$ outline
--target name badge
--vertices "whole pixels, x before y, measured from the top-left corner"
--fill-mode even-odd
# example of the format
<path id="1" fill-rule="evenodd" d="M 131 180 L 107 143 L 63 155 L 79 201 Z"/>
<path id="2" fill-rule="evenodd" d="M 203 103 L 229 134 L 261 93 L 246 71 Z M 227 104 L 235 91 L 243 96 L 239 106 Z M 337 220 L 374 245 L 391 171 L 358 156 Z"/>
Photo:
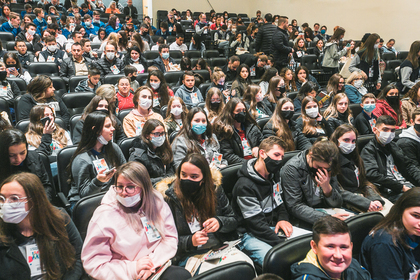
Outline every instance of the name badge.
<path id="1" fill-rule="evenodd" d="M 372 78 L 374 76 L 374 72 L 373 67 L 370 67 L 369 70 L 369 78 Z"/>
<path id="2" fill-rule="evenodd" d="M 376 123 L 376 120 L 375 119 L 371 119 L 370 118 L 369 123 L 371 127 L 371 128 L 375 127 Z"/>
<path id="3" fill-rule="evenodd" d="M 105 159 L 100 159 L 92 161 L 93 164 L 98 174 L 103 170 L 108 171 L 109 169 L 109 168 Z"/>
<path id="4" fill-rule="evenodd" d="M 147 217 L 141 217 L 142 224 L 146 234 L 149 242 L 152 243 L 156 241 L 161 239 L 161 237 L 158 231 L 154 225 L 154 224 L 148 221 Z"/>
<path id="5" fill-rule="evenodd" d="M 120 72 L 120 71 L 116 65 L 112 65 L 114 66 L 110 66 L 112 67 L 110 68 L 114 75 L 115 74 L 119 74 Z"/>
<path id="6" fill-rule="evenodd" d="M 215 166 L 218 167 L 220 166 L 222 161 L 223 155 L 219 153 L 215 152 L 213 153 L 212 164 L 213 162 Z"/>
<path id="7" fill-rule="evenodd" d="M 156 96 L 154 96 L 153 101 L 153 107 L 158 107 L 160 105 L 159 98 Z"/>
<path id="8" fill-rule="evenodd" d="M 193 219 L 191 222 L 188 222 L 188 225 L 192 234 L 194 234 L 196 232 L 201 230 L 201 226 L 200 224 L 194 216 Z"/>
<path id="9" fill-rule="evenodd" d="M 7 96 L 7 86 L 2 86 L 4 87 L 0 87 L 0 96 Z"/>
<path id="10" fill-rule="evenodd" d="M 252 76 L 256 76 L 256 69 L 255 65 L 251 67 L 250 70 L 250 75 Z"/>
<path id="11" fill-rule="evenodd" d="M 47 61 L 48 62 L 55 62 L 55 57 L 51 56 L 48 56 Z"/>
<path id="12" fill-rule="evenodd" d="M 138 122 L 136 122 L 136 136 L 137 136 L 141 135 L 142 129 L 145 123 L 146 122 L 140 121 Z"/>
<path id="13" fill-rule="evenodd" d="M 419 279 L 420 269 L 418 270 L 417 270 L 414 272 L 409 273 L 409 280 L 415 280 Z"/>
<path id="14" fill-rule="evenodd" d="M 244 157 L 252 155 L 252 151 L 250 146 L 249 143 L 245 137 L 242 141 L 242 145 L 243 149 Z"/>
<path id="15" fill-rule="evenodd" d="M 391 168 L 391 170 L 396 179 L 400 181 L 404 180 L 404 178 L 400 173 L 395 165 L 394 164 Z"/>
<path id="16" fill-rule="evenodd" d="M 281 195 L 282 191 L 282 189 L 280 185 L 280 183 L 277 183 L 273 185 L 273 196 L 277 206 L 281 205 L 283 202 Z"/>
<path id="17" fill-rule="evenodd" d="M 31 244 L 33 245 L 27 245 L 26 248 L 26 260 L 29 266 L 31 273 L 31 277 L 38 276 L 42 274 L 40 259 L 40 253 L 38 248 L 36 244 Z"/>
<path id="18" fill-rule="evenodd" d="M 194 104 L 200 103 L 199 102 L 198 96 L 196 92 L 192 93 L 190 95 L 193 105 Z"/>

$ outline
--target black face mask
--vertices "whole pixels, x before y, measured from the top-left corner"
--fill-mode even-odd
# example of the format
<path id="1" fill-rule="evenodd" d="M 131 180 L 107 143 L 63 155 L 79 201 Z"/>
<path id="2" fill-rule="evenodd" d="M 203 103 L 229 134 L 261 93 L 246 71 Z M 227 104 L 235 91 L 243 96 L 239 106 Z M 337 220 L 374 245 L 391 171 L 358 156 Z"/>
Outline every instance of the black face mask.
<path id="1" fill-rule="evenodd" d="M 281 160 L 274 160 L 267 155 L 267 159 L 266 157 L 264 160 L 266 167 L 267 171 L 271 174 L 277 173 L 281 169 L 283 165 L 283 161 Z"/>
<path id="2" fill-rule="evenodd" d="M 277 87 L 276 90 L 283 94 L 284 93 L 286 92 L 286 87 L 284 86 L 282 87 Z"/>
<path id="3" fill-rule="evenodd" d="M 386 96 L 386 98 L 387 102 L 391 105 L 395 105 L 399 104 L 399 96 Z"/>
<path id="4" fill-rule="evenodd" d="M 5 67 L 10 68 L 16 68 L 16 64 L 9 64 Z"/>
<path id="5" fill-rule="evenodd" d="M 137 77 L 136 76 L 132 76 L 131 78 L 130 76 L 131 82 L 132 82 L 136 81 Z"/>
<path id="6" fill-rule="evenodd" d="M 181 179 L 180 182 L 180 189 L 184 197 L 185 197 L 188 199 L 193 201 L 197 199 L 198 195 L 199 194 L 202 187 L 201 181 L 199 181 L 199 182 L 186 179 Z"/>
<path id="7" fill-rule="evenodd" d="M 420 133 L 420 124 L 414 124 L 414 128 L 416 131 Z M 1 75 L 1 71 L 0 73 Z"/>
<path id="8" fill-rule="evenodd" d="M 282 110 L 281 113 L 282 117 L 287 120 L 290 120 L 293 116 L 294 115 L 294 111 L 286 111 Z"/>
<path id="9" fill-rule="evenodd" d="M 0 71 L 0 81 L 4 81 L 7 77 L 7 71 Z"/>
<path id="10" fill-rule="evenodd" d="M 240 123 L 244 123 L 246 119 L 246 114 L 245 112 L 241 112 L 239 113 L 234 115 L 234 120 L 235 120 Z"/>
<path id="11" fill-rule="evenodd" d="M 211 102 L 211 104 L 210 104 L 212 109 L 217 109 L 219 107 L 220 103 L 221 102 Z"/>

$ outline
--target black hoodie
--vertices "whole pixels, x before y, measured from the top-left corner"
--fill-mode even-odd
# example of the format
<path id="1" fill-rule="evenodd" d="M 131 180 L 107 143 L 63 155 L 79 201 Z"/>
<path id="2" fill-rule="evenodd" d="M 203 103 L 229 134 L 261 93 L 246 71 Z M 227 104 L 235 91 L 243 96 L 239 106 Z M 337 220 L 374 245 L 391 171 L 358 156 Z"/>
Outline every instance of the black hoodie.
<path id="1" fill-rule="evenodd" d="M 238 172 L 238 180 L 234 187 L 233 192 L 232 207 L 242 228 L 239 230 L 243 232 L 248 232 L 260 240 L 274 246 L 282 241 L 270 227 L 275 227 L 278 222 L 283 220 L 288 221 L 289 217 L 282 199 L 279 205 L 273 197 L 273 186 L 279 183 L 280 191 L 282 194 L 279 171 L 277 174 L 271 174 L 268 180 L 264 178 L 255 170 L 254 166 L 257 159 L 252 159 L 245 162 L 242 167 Z"/>

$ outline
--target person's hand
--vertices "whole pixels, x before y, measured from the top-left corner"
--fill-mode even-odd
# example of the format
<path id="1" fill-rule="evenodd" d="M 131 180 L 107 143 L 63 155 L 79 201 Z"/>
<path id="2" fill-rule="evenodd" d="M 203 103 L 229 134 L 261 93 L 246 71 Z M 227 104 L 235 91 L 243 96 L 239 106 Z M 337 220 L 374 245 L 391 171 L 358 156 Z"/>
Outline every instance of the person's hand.
<path id="1" fill-rule="evenodd" d="M 365 72 L 363 71 L 361 71 L 361 75 L 362 75 L 365 81 L 366 81 L 368 77 L 367 76 Z"/>
<path id="2" fill-rule="evenodd" d="M 16 78 L 19 74 L 19 73 L 16 68 L 12 71 L 10 68 L 6 70 L 10 73 L 8 74 L 10 74 L 15 76 Z"/>
<path id="3" fill-rule="evenodd" d="M 109 173 L 108 174 L 104 174 L 106 169 L 102 169 L 104 170 L 99 171 L 99 173 L 96 178 L 101 182 L 104 183 L 108 182 L 112 177 L 115 174 L 116 170 L 117 169 L 115 169 Z"/>
<path id="4" fill-rule="evenodd" d="M 211 218 L 207 220 L 203 223 L 203 225 L 204 229 L 202 230 L 208 233 L 217 232 L 219 230 L 220 226 L 220 225 L 217 219 L 215 218 Z"/>
<path id="5" fill-rule="evenodd" d="M 332 216 L 344 221 L 345 220 L 349 217 L 349 213 L 339 213 L 332 215 Z"/>
<path id="6" fill-rule="evenodd" d="M 253 157 L 257 158 L 258 156 L 259 147 L 255 147 L 253 148 L 252 149 L 252 153 Z"/>
<path id="7" fill-rule="evenodd" d="M 404 185 L 402 189 L 402 192 L 405 192 L 411 189 L 411 188 L 408 187 Z"/>
<path id="8" fill-rule="evenodd" d="M 34 39 L 33 35 L 31 35 L 27 33 L 26 34 L 26 38 L 28 42 L 30 42 Z"/>
<path id="9" fill-rule="evenodd" d="M 139 274 L 143 271 L 145 270 L 149 270 L 153 268 L 153 263 L 150 257 L 148 255 L 137 260 L 136 264 L 136 268 L 137 274 Z"/>
<path id="10" fill-rule="evenodd" d="M 236 41 L 241 42 L 241 38 L 239 36 Z"/>
<path id="11" fill-rule="evenodd" d="M 320 186 L 324 191 L 325 194 L 326 190 L 329 190 L 330 186 L 330 178 L 328 172 L 325 168 L 319 168 L 317 171 L 315 178 L 315 180 Z"/>
<path id="12" fill-rule="evenodd" d="M 381 83 L 377 83 L 376 88 L 378 91 L 381 87 Z"/>
<path id="13" fill-rule="evenodd" d="M 229 96 L 230 93 L 228 89 L 227 89 L 223 91 L 224 96 L 227 96 L 225 97 Z"/>
<path id="14" fill-rule="evenodd" d="M 292 47 L 292 53 L 294 53 L 294 49 Z"/>
<path id="15" fill-rule="evenodd" d="M 279 221 L 276 225 L 275 230 L 276 235 L 280 229 L 285 233 L 286 237 L 290 237 L 293 231 L 293 226 L 287 221 L 281 220 L 283 221 Z"/>
<path id="16" fill-rule="evenodd" d="M 137 275 L 137 279 L 144 280 L 146 280 L 154 273 L 150 270 L 143 270 Z"/>
<path id="17" fill-rule="evenodd" d="M 209 238 L 208 237 L 206 232 L 204 231 L 196 231 L 192 237 L 192 242 L 194 247 L 198 247 L 197 246 L 206 244 Z"/>
<path id="18" fill-rule="evenodd" d="M 318 117 L 315 119 L 320 122 L 320 120 L 321 122 L 323 118 L 321 114 L 319 113 L 318 112 Z"/>
<path id="19" fill-rule="evenodd" d="M 48 121 L 47 121 L 43 129 L 43 134 L 52 134 L 56 128 L 56 126 L 54 122 L 50 120 Z"/>
<path id="20" fill-rule="evenodd" d="M 382 204 L 378 201 L 372 201 L 370 204 L 368 211 L 368 212 L 381 211 L 383 209 Z"/>
<path id="21" fill-rule="evenodd" d="M 93 52 L 93 50 L 91 54 L 94 56 L 92 57 L 98 58 L 98 53 L 97 52 Z"/>

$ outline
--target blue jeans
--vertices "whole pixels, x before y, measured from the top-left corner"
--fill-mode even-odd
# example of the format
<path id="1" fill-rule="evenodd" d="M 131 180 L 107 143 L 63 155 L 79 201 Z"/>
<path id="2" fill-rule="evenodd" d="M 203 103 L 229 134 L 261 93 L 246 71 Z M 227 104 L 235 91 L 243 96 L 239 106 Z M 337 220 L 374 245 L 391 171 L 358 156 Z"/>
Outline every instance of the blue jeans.
<path id="1" fill-rule="evenodd" d="M 265 256 L 267 253 L 272 247 L 272 246 L 258 239 L 251 234 L 249 233 L 244 233 L 242 240 L 242 241 L 238 246 L 240 250 L 245 252 L 254 262 L 258 264 L 262 267 Z M 274 226 L 270 228 L 274 231 Z"/>

